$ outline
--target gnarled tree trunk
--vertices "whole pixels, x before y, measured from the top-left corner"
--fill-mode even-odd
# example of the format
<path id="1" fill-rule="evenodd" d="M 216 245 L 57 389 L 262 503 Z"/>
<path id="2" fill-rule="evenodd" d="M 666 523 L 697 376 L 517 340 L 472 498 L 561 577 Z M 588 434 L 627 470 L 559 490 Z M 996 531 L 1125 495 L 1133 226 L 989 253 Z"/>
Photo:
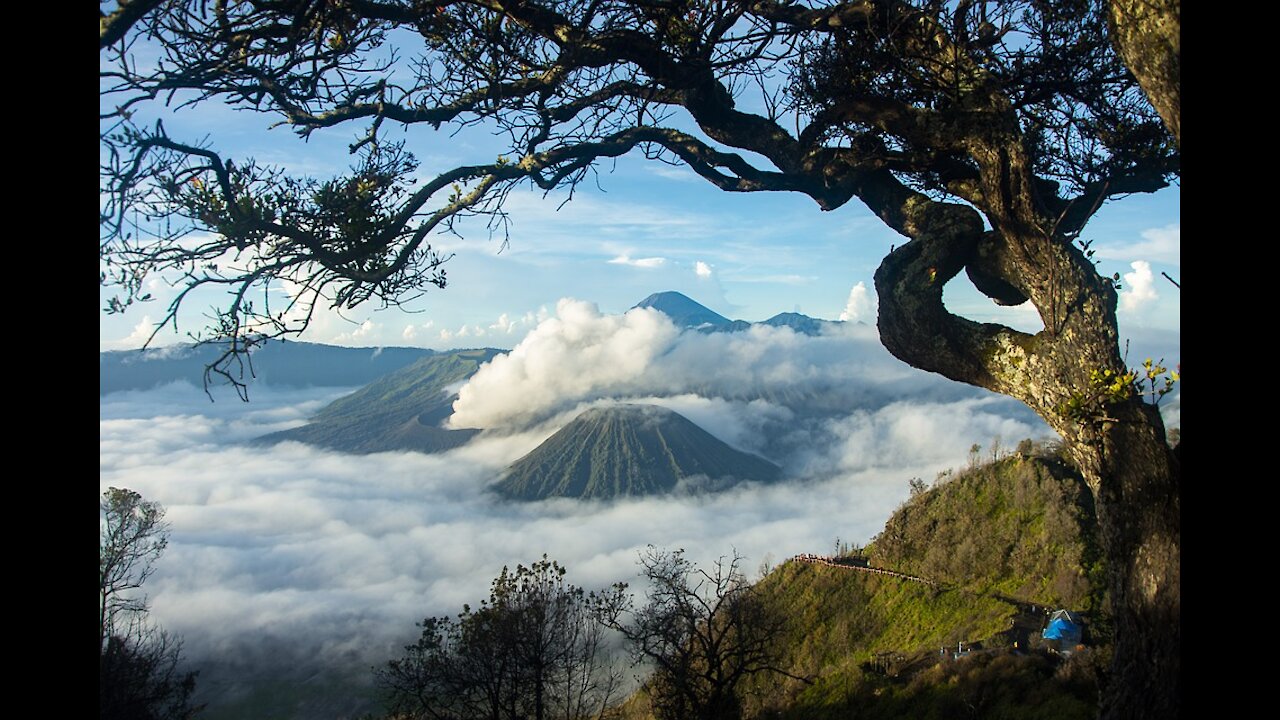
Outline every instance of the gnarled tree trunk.
<path id="1" fill-rule="evenodd" d="M 1180 652 L 1179 467 L 1166 445 L 1163 423 L 1156 409 L 1135 395 L 1126 382 L 1113 392 L 1099 378 L 1127 373 L 1119 351 L 1114 287 L 1067 238 L 997 215 L 986 232 L 976 210 L 963 205 L 938 203 L 919 196 L 897 205 L 906 208 L 901 226 L 913 239 L 885 259 L 874 277 L 880 302 L 879 329 L 887 349 L 911 365 L 1018 398 L 1030 406 L 1059 433 L 1090 486 L 1095 500 L 1109 575 L 1115 629 L 1113 670 L 1102 699 L 1103 718 L 1170 718 L 1178 716 Z M 1002 305 L 1030 300 L 1039 312 L 1046 329 L 1032 336 L 997 324 L 977 323 L 948 313 L 942 302 L 942 286 L 966 267 L 976 286 Z"/>
<path id="2" fill-rule="evenodd" d="M 1180 0 L 1111 0 L 1108 7 L 1108 24 L 1113 44 L 1180 146 Z"/>

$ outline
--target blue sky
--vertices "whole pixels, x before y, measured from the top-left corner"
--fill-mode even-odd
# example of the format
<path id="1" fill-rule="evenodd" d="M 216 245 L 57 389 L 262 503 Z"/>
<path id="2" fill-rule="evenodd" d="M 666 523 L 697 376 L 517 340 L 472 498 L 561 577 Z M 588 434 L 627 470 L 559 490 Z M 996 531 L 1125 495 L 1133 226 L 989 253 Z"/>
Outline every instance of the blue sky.
<path id="1" fill-rule="evenodd" d="M 507 208 L 513 220 L 507 248 L 478 221 L 461 227 L 462 237 L 436 236 L 433 246 L 454 256 L 447 265 L 449 288 L 431 291 L 404 309 L 363 308 L 343 315 L 323 310 L 300 340 L 358 346 L 405 345 L 439 349 L 481 346 L 512 347 L 565 297 L 596 302 L 604 313 L 621 313 L 652 292 L 676 289 L 728 317 L 758 321 L 787 310 L 818 317 L 874 320 L 872 276 L 885 252 L 903 241 L 855 199 L 839 210 L 824 212 L 805 196 L 781 193 L 732 194 L 718 190 L 686 169 L 647 161 L 635 154 L 601 166 L 598 178 L 582 184 L 571 202 L 526 189 L 512 193 Z M 1083 235 L 1093 240 L 1101 273 L 1124 276 L 1120 314 L 1123 332 L 1180 327 L 1180 291 L 1159 275 L 1162 271 L 1179 280 L 1179 187 L 1153 194 L 1130 196 L 1105 204 Z M 182 140 L 208 136 L 212 146 L 237 159 L 248 157 L 321 177 L 336 175 L 351 161 L 346 148 L 361 127 L 319 130 L 305 143 L 286 128 L 267 129 L 273 119 L 210 104 L 163 116 L 170 134 Z M 487 161 L 505 150 L 497 140 L 478 127 L 453 136 L 416 127 L 406 134 L 409 149 L 420 159 L 422 178 L 456 165 Z M 162 315 L 173 290 L 157 278 L 148 288 L 156 299 L 117 316 L 101 315 L 100 349 L 137 348 Z M 947 300 L 955 312 L 980 320 L 1004 322 L 1029 331 L 1040 327 L 1031 308 L 1000 309 L 972 290 L 962 276 L 947 286 Z M 185 332 L 198 330 L 212 296 L 195 296 L 180 321 L 180 335 L 167 328 L 154 341 L 161 345 L 185 340 Z"/>

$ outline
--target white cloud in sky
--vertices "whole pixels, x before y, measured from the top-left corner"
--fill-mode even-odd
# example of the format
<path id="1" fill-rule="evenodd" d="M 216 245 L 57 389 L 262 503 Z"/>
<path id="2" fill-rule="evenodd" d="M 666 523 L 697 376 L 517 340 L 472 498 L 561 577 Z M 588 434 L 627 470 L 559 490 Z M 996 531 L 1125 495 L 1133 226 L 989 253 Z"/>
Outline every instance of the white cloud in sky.
<path id="1" fill-rule="evenodd" d="M 876 314 L 876 305 L 871 293 L 864 282 L 860 281 L 850 291 L 845 307 L 840 314 L 838 319 L 842 321 L 857 322 L 857 321 L 874 322 Z"/>
<path id="2" fill-rule="evenodd" d="M 104 349 L 118 349 L 129 350 L 143 347 L 155 330 L 155 322 L 149 314 L 143 316 L 127 336 L 114 340 L 106 340 L 101 343 Z"/>
<path id="3" fill-rule="evenodd" d="M 357 329 L 352 331 L 351 334 L 353 338 L 360 338 L 365 337 L 375 332 L 378 326 L 371 320 L 365 320 Z"/>
<path id="4" fill-rule="evenodd" d="M 489 326 L 490 331 L 491 330 L 509 335 L 520 322 L 520 319 L 512 320 L 507 313 L 502 313 L 495 323 Z"/>
<path id="5" fill-rule="evenodd" d="M 647 172 L 662 178 L 670 180 L 683 181 L 701 181 L 701 179 L 684 165 L 672 166 L 667 164 L 653 162 L 655 163 L 647 163 L 644 167 Z"/>
<path id="6" fill-rule="evenodd" d="M 410 324 L 406 325 L 402 333 L 402 338 L 406 340 L 412 340 L 417 339 L 419 331 L 426 331 L 431 329 L 434 325 L 434 321 L 428 320 L 427 322 L 417 325 Z"/>
<path id="7" fill-rule="evenodd" d="M 1120 309 L 1132 313 L 1138 312 L 1158 299 L 1159 295 L 1155 289 L 1155 276 L 1148 261 L 1135 261 L 1130 264 L 1134 271 L 1123 275 L 1123 286 L 1120 294 Z"/>
<path id="8" fill-rule="evenodd" d="M 700 260 L 695 262 L 695 274 L 700 278 L 710 278 L 712 274 L 712 269 L 710 265 L 703 261 Z"/>
<path id="9" fill-rule="evenodd" d="M 610 264 L 617 264 L 646 269 L 650 269 L 662 267 L 666 262 L 666 258 L 660 257 L 637 258 L 633 259 L 628 254 L 623 254 L 606 261 Z"/>
<path id="10" fill-rule="evenodd" d="M 804 285 L 812 282 L 817 278 L 813 276 L 794 274 L 770 274 L 768 275 L 736 275 L 732 278 L 735 282 L 748 283 L 774 284 L 795 285 Z"/>
<path id="11" fill-rule="evenodd" d="M 1097 258 L 1126 261 L 1136 257 L 1143 257 L 1155 262 L 1176 266 L 1180 266 L 1180 223 L 1172 223 L 1161 227 L 1148 229 L 1141 232 L 1142 241 L 1114 246 L 1101 246 L 1096 249 Z"/>

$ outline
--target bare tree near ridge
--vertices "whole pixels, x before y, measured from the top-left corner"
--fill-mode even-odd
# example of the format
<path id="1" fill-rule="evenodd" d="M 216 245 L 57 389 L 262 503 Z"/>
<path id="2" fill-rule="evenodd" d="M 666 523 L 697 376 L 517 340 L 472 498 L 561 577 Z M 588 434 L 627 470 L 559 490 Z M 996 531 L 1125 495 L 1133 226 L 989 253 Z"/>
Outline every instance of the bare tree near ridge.
<path id="1" fill-rule="evenodd" d="M 191 702 L 197 673 L 181 669 L 181 641 L 151 624 L 147 618 L 148 604 L 140 589 L 154 571 L 154 564 L 167 545 L 168 526 L 163 520 L 164 510 L 158 503 L 143 500 L 138 492 L 112 487 L 102 495 L 100 506 L 100 717 L 124 720 L 186 720 L 196 715 L 201 708 Z"/>
<path id="2" fill-rule="evenodd" d="M 140 589 L 155 570 L 154 564 L 167 546 L 168 525 L 163 520 L 165 510 L 157 503 L 143 500 L 141 495 L 135 491 L 113 487 L 103 494 L 100 505 L 100 646 L 104 646 L 111 634 L 127 634 L 130 626 L 147 613 L 147 602 Z"/>
<path id="3" fill-rule="evenodd" d="M 445 261 L 430 245 L 431 236 L 474 219 L 505 231 L 504 199 L 518 186 L 571 191 L 603 161 L 632 152 L 683 165 L 726 192 L 799 192 L 829 212 L 856 198 L 908 241 L 885 257 L 876 275 L 881 340 L 894 355 L 916 367 L 1023 400 L 1057 431 L 1094 492 L 1109 567 L 1116 633 L 1113 674 L 1102 701 L 1103 717 L 1172 717 L 1178 714 L 1180 654 L 1180 462 L 1170 454 L 1154 400 L 1165 388 L 1159 372 L 1131 373 L 1120 354 L 1114 282 L 1096 271 L 1083 235 L 1088 221 L 1107 200 L 1167 187 L 1179 174 L 1176 105 L 1168 129 L 1111 42 L 1107 4 L 1099 0 L 857 0 L 801 3 L 754 0 L 251 0 L 238 3 L 168 3 L 134 23 L 124 39 L 105 50 L 102 241 L 103 282 L 121 290 L 108 309 L 121 310 L 145 293 L 145 280 L 157 274 L 178 279 L 179 294 L 165 321 L 176 324 L 179 303 L 196 287 L 223 287 L 232 293 L 205 337 L 229 341 L 227 362 L 264 337 L 300 331 L 317 303 L 345 309 L 370 301 L 393 305 L 446 282 Z M 217 102 L 271 115 L 305 137 L 322 128 L 359 126 L 351 174 L 328 180 L 295 177 L 135 121 L 157 100 L 195 107 Z M 507 151 L 413 182 L 417 161 L 387 131 L 402 125 L 441 129 L 475 125 L 503 132 Z M 1045 328 L 1033 334 L 952 315 L 942 301 L 942 287 L 961 272 L 999 305 L 1033 304 Z M 1116 38 L 1176 14 L 1165 9 L 1152 15 L 1122 13 L 1111 18 Z M 129 50 L 138 41 L 157 51 L 155 63 L 137 63 Z M 1177 89 L 1144 79 L 1159 108 Z M 283 280 L 289 284 L 288 308 L 266 291 Z"/>
<path id="4" fill-rule="evenodd" d="M 741 571 L 741 555 L 718 559 L 710 569 L 699 569 L 679 551 L 661 551 L 650 545 L 641 557 L 642 574 L 649 587 L 645 604 L 632 610 L 629 601 L 615 605 L 606 615 L 608 624 L 625 635 L 636 662 L 651 669 L 643 689 L 658 720 L 736 720 L 743 715 L 742 689 L 750 678 L 762 674 L 790 675 L 779 667 L 785 620 L 761 602 Z"/>

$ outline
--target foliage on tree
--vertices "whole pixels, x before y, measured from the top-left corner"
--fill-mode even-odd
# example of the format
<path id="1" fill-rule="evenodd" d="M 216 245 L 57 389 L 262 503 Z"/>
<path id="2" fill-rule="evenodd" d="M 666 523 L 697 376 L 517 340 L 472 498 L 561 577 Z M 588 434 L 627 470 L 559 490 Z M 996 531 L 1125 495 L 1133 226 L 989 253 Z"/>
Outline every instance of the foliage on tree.
<path id="1" fill-rule="evenodd" d="M 777 663 L 785 620 L 761 603 L 741 571 L 741 555 L 718 559 L 711 569 L 700 569 L 684 556 L 684 550 L 662 551 L 650 545 L 641 557 L 642 573 L 649 586 L 647 602 L 640 608 L 630 608 L 630 601 L 614 607 L 607 622 L 626 637 L 635 661 L 651 668 L 644 689 L 657 720 L 735 720 L 743 715 L 742 689 L 753 676 L 769 673 L 786 674 Z"/>
<path id="2" fill-rule="evenodd" d="M 154 571 L 154 565 L 167 545 L 168 525 L 163 521 L 164 509 L 158 503 L 143 500 L 140 494 L 131 490 L 111 487 L 103 494 L 100 504 L 100 644 L 105 645 L 111 634 L 127 634 L 131 625 L 147 612 L 146 598 L 138 593 L 144 583 Z"/>
<path id="3" fill-rule="evenodd" d="M 230 299 L 204 337 L 230 341 L 225 361 L 270 335 L 300 331 L 318 302 L 345 309 L 368 301 L 393 304 L 445 283 L 444 258 L 429 245 L 431 236 L 478 217 L 494 232 L 506 229 L 504 201 L 516 187 L 571 191 L 603 162 L 633 152 L 684 166 L 729 192 L 787 191 L 806 195 L 825 211 L 857 199 L 908 241 L 889 253 L 875 274 L 881 340 L 894 355 L 914 366 L 1023 400 L 1055 429 L 1095 495 L 1116 612 L 1115 666 L 1103 702 L 1106 717 L 1172 717 L 1178 712 L 1180 653 L 1180 460 L 1169 452 L 1160 415 L 1132 385 L 1122 385 L 1092 404 L 1082 397 L 1102 379 L 1129 375 L 1119 350 L 1114 279 L 1100 275 L 1082 242 L 1087 222 L 1108 199 L 1165 188 L 1179 173 L 1177 103 L 1163 121 L 1148 99 L 1177 98 L 1176 42 L 1162 53 L 1175 59 L 1172 86 L 1131 61 L 1148 94 L 1114 47 L 1160 23 L 1178 25 L 1176 4 L 1140 1 L 1155 13 L 1115 13 L 1122 1 L 1072 0 L 250 0 L 235 3 L 171 2 L 129 22 L 127 33 L 103 52 L 102 281 L 122 290 L 107 309 L 120 310 L 145 296 L 146 279 L 159 273 L 181 285 L 165 321 L 175 323 L 181 302 L 198 286 L 227 288 Z M 273 116 L 305 138 L 320 129 L 360 126 L 351 173 L 330 180 L 300 177 L 249 159 L 224 158 L 216 149 L 139 120 L 153 100 L 196 108 L 213 102 Z M 416 181 L 417 161 L 389 129 L 395 126 L 491 128 L 506 140 L 506 151 Z M 943 287 L 963 270 L 978 289 L 1000 305 L 1032 303 L 1045 327 L 1035 335 L 955 316 L 943 304 Z M 270 287 L 289 282 L 289 306 L 271 303 Z M 137 62 L 131 49 L 146 45 L 149 61 Z"/>
<path id="4" fill-rule="evenodd" d="M 148 605 L 140 590 L 167 544 L 168 526 L 164 521 L 164 508 L 155 502 L 143 500 L 140 494 L 131 490 L 111 487 L 102 495 L 100 509 L 100 717 L 127 720 L 185 720 L 196 715 L 200 708 L 191 701 L 197 673 L 182 670 L 181 641 L 151 624 L 147 617 Z"/>
<path id="5" fill-rule="evenodd" d="M 545 558 L 529 567 L 518 565 L 513 573 L 505 567 L 492 584 L 490 595 L 476 610 L 466 606 L 456 618 L 427 618 L 420 624 L 423 633 L 415 644 L 407 646 L 405 656 L 391 661 L 376 673 L 379 686 L 386 692 L 392 716 L 446 720 L 588 719 L 601 717 L 613 703 L 621 685 L 621 676 L 610 655 L 606 629 L 596 612 L 600 598 L 564 581 L 565 569 Z"/>

